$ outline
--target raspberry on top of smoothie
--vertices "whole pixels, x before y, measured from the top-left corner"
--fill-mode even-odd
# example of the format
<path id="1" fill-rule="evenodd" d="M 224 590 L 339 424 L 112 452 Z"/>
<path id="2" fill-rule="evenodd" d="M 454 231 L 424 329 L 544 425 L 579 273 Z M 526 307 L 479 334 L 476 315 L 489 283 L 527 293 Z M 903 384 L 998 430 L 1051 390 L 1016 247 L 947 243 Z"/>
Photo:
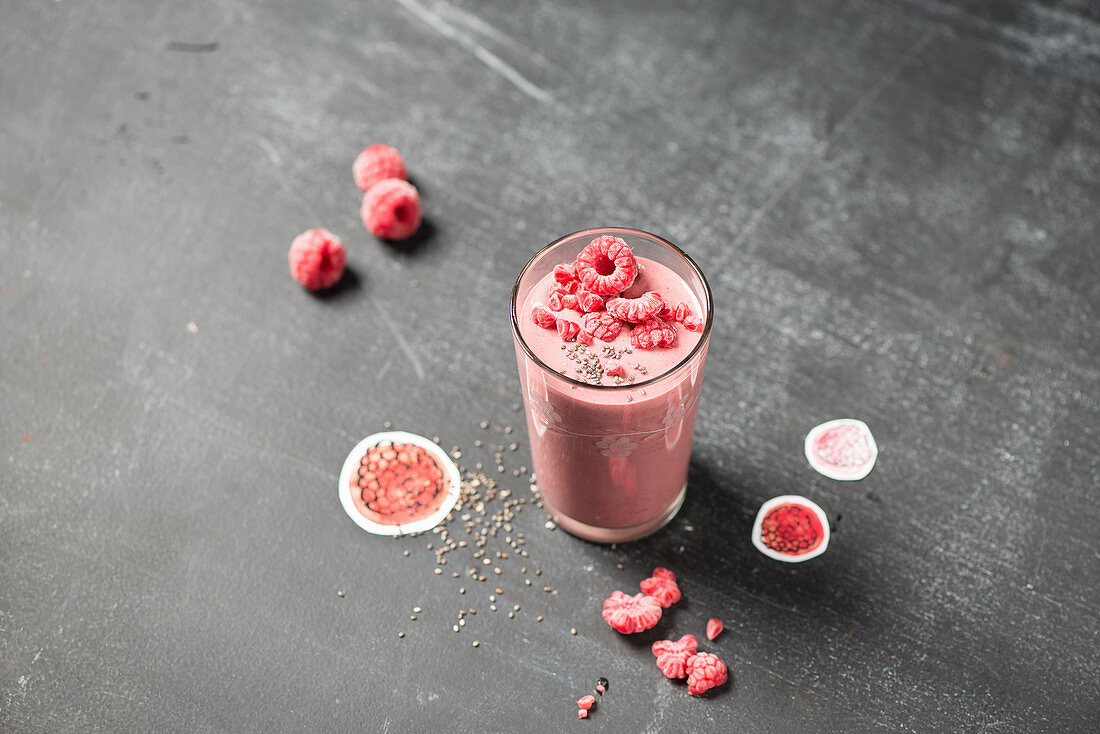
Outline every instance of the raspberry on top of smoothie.
<path id="1" fill-rule="evenodd" d="M 699 339 L 684 340 L 677 335 L 680 328 L 697 333 L 703 331 L 705 320 L 687 302 L 692 297 L 680 280 L 659 263 L 636 257 L 627 243 L 619 237 L 605 235 L 593 239 L 576 257 L 572 263 L 559 263 L 533 291 L 526 309 L 528 321 L 543 329 L 556 331 L 557 337 L 531 334 L 542 348 L 540 356 L 549 363 L 555 345 L 567 362 L 559 372 L 589 384 L 614 386 L 633 383 L 658 376 L 676 365 L 681 354 L 691 349 Z M 646 353 L 671 352 L 667 357 Z"/>

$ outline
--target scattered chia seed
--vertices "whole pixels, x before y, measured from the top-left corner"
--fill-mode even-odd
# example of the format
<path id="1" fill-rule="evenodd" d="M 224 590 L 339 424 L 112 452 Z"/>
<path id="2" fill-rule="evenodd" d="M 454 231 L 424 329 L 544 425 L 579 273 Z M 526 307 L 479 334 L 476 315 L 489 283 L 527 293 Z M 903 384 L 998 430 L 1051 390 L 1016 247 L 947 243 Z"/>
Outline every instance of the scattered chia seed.
<path id="1" fill-rule="evenodd" d="M 577 629 L 575 628 L 571 628 L 570 633 L 572 635 L 577 635 Z"/>
<path id="2" fill-rule="evenodd" d="M 476 641 L 476 640 L 472 642 L 472 647 L 476 648 L 480 645 L 479 641 Z"/>
<path id="3" fill-rule="evenodd" d="M 480 425 L 480 428 L 484 429 L 488 429 L 490 426 L 490 422 L 487 420 L 482 420 L 479 425 Z"/>
<path id="4" fill-rule="evenodd" d="M 337 596 L 341 598 L 344 598 L 345 596 L 345 592 L 341 590 L 338 590 L 337 592 Z"/>
<path id="5" fill-rule="evenodd" d="M 405 637 L 405 633 L 402 631 L 397 634 L 398 638 L 403 638 Z"/>

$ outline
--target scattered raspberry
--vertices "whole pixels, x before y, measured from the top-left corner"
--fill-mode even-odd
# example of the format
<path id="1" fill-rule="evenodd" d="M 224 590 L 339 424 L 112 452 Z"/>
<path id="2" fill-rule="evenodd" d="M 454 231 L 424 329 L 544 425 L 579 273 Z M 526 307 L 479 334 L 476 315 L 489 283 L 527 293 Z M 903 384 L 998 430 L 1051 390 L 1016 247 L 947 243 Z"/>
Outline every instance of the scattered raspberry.
<path id="1" fill-rule="evenodd" d="M 615 298 L 608 301 L 606 305 L 607 310 L 621 320 L 633 323 L 641 323 L 654 316 L 658 315 L 664 308 L 664 301 L 656 291 L 650 291 L 637 298 L 630 299 L 626 298 Z"/>
<path id="2" fill-rule="evenodd" d="M 592 708 L 595 702 L 595 697 L 592 695 L 587 695 L 576 701 L 579 708 L 586 711 Z"/>
<path id="3" fill-rule="evenodd" d="M 606 311 L 585 314 L 581 322 L 581 329 L 591 334 L 596 338 L 606 342 L 611 342 L 618 336 L 622 328 L 622 322 Z"/>
<path id="4" fill-rule="evenodd" d="M 552 311 L 558 311 L 562 310 L 564 306 L 562 293 L 552 292 L 547 301 L 547 307 Z"/>
<path id="5" fill-rule="evenodd" d="M 558 284 L 565 285 L 576 281 L 576 275 L 572 264 L 557 264 L 554 269 L 554 276 L 555 280 Z"/>
<path id="6" fill-rule="evenodd" d="M 579 709 L 578 712 L 578 719 L 583 719 L 587 718 L 589 714 L 588 710 L 584 709 Z"/>
<path id="7" fill-rule="evenodd" d="M 346 251 L 342 241 L 326 229 L 318 228 L 303 232 L 293 240 L 288 256 L 290 271 L 295 280 L 308 289 L 314 291 L 330 287 L 339 281 L 345 269 Z"/>
<path id="8" fill-rule="evenodd" d="M 635 348 L 646 349 L 657 347 L 674 347 L 676 342 L 676 332 L 671 326 L 658 317 L 653 317 L 632 328 L 630 339 L 631 343 Z"/>
<path id="9" fill-rule="evenodd" d="M 712 618 L 707 622 L 706 629 L 706 636 L 708 640 L 712 641 L 724 630 L 724 626 L 722 622 L 716 618 Z"/>
<path id="10" fill-rule="evenodd" d="M 577 277 L 585 288 L 601 296 L 606 296 L 618 293 L 631 286 L 638 274 L 638 265 L 629 247 L 622 239 L 611 236 L 603 236 L 595 239 L 579 253 L 573 265 Z"/>
<path id="11" fill-rule="evenodd" d="M 580 326 L 576 323 L 563 319 L 559 319 L 556 324 L 557 330 L 559 335 L 563 341 L 569 341 L 576 338 L 580 330 Z"/>
<path id="12" fill-rule="evenodd" d="M 621 633 L 628 634 L 639 632 L 652 628 L 661 618 L 662 610 L 659 604 L 653 598 L 641 593 L 631 596 L 617 590 L 604 602 L 602 616 L 609 625 Z"/>
<path id="13" fill-rule="evenodd" d="M 364 192 L 368 191 L 373 185 L 384 179 L 391 178 L 407 180 L 407 172 L 405 163 L 400 153 L 393 147 L 383 144 L 373 144 L 364 149 L 356 158 L 353 165 L 353 177 L 357 186 Z"/>
<path id="14" fill-rule="evenodd" d="M 544 328 L 555 328 L 556 319 L 553 314 L 545 307 L 541 305 L 537 305 L 532 308 L 532 317 L 535 324 Z"/>
<path id="15" fill-rule="evenodd" d="M 726 665 L 715 655 L 703 652 L 689 658 L 686 665 L 688 674 L 688 690 L 691 695 L 699 695 L 708 690 L 726 683 L 728 676 Z"/>
<path id="16" fill-rule="evenodd" d="M 677 641 L 667 640 L 661 640 L 653 643 L 651 650 L 657 658 L 656 663 L 666 677 L 672 679 L 681 679 L 687 677 L 687 660 L 697 653 L 697 640 L 692 634 L 686 634 Z"/>
<path id="17" fill-rule="evenodd" d="M 380 238 L 392 240 L 403 240 L 413 235 L 419 227 L 421 220 L 421 206 L 417 189 L 407 182 L 396 178 L 387 178 L 376 183 L 365 194 L 361 209 L 361 218 L 364 225 L 371 233 Z"/>
<path id="18" fill-rule="evenodd" d="M 685 328 L 689 331 L 696 332 L 700 332 L 703 330 L 705 322 L 702 318 L 695 316 L 688 316 L 682 322 Z"/>
<path id="19" fill-rule="evenodd" d="M 661 607 L 667 608 L 681 599 L 681 593 L 677 585 L 675 574 L 667 569 L 659 567 L 654 569 L 653 576 L 640 582 L 640 587 L 643 592 L 656 600 Z"/>
<path id="20" fill-rule="evenodd" d="M 605 375 L 612 377 L 626 377 L 626 370 L 618 360 L 609 360 L 605 370 Z"/>
<path id="21" fill-rule="evenodd" d="M 604 299 L 594 293 L 586 291 L 584 292 L 578 292 L 577 298 L 580 309 L 586 313 L 600 311 L 604 309 Z"/>

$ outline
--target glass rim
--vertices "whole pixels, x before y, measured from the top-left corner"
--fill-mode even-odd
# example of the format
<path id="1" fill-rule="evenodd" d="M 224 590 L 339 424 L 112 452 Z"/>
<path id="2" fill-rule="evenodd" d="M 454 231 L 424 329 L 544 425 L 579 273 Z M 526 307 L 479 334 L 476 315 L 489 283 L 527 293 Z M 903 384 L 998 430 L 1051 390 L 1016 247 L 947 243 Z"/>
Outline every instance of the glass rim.
<path id="1" fill-rule="evenodd" d="M 513 335 L 530 359 L 545 371 L 567 383 L 592 390 L 627 391 L 655 384 L 676 373 L 692 361 L 708 342 L 713 320 L 713 305 L 711 289 L 708 281 L 696 262 L 683 250 L 663 237 L 639 229 L 627 227 L 608 226 L 588 228 L 564 235 L 539 249 L 521 270 L 512 288 L 510 312 Z M 673 367 L 659 375 L 643 381 L 618 385 L 594 385 L 562 374 L 548 365 L 535 354 L 525 340 L 519 328 L 517 303 L 520 284 L 530 268 L 543 254 L 567 240 L 575 238 L 619 233 L 651 239 L 666 247 L 685 261 L 699 279 L 702 285 L 706 311 L 706 321 L 699 340 L 691 351 Z"/>

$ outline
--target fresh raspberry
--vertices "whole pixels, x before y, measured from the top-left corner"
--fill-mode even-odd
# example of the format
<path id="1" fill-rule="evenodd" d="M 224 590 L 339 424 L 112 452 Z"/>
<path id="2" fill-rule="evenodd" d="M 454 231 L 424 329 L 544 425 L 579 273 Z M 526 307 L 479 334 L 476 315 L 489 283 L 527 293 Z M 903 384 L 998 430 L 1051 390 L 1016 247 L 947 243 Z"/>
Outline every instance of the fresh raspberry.
<path id="1" fill-rule="evenodd" d="M 588 709 L 578 709 L 578 719 L 584 719 L 588 717 L 589 713 Z"/>
<path id="2" fill-rule="evenodd" d="M 558 284 L 565 285 L 576 281 L 576 275 L 572 264 L 557 264 L 554 269 L 554 279 Z"/>
<path id="3" fill-rule="evenodd" d="M 631 343 L 635 348 L 646 349 L 657 347 L 673 347 L 676 343 L 676 333 L 672 326 L 657 317 L 652 317 L 632 328 L 630 339 Z"/>
<path id="4" fill-rule="evenodd" d="M 653 598 L 641 593 L 631 596 L 617 590 L 604 602 L 602 616 L 609 625 L 621 633 L 628 634 L 639 632 L 652 628 L 661 618 L 662 610 L 660 606 Z"/>
<path id="5" fill-rule="evenodd" d="M 610 299 L 606 304 L 606 309 L 621 320 L 633 323 L 641 323 L 654 316 L 658 315 L 664 308 L 664 301 L 656 291 L 650 291 L 637 298 L 618 298 Z"/>
<path id="6" fill-rule="evenodd" d="M 703 652 L 689 658 L 686 665 L 688 676 L 688 692 L 693 695 L 699 695 L 708 690 L 726 683 L 728 676 L 726 665 L 715 655 Z"/>
<path id="7" fill-rule="evenodd" d="M 532 317 L 535 324 L 544 328 L 555 328 L 556 319 L 553 314 L 545 306 L 537 305 L 532 308 Z"/>
<path id="8" fill-rule="evenodd" d="M 661 607 L 667 608 L 681 599 L 681 593 L 676 580 L 675 574 L 667 569 L 660 567 L 654 569 L 652 577 L 644 579 L 639 586 L 644 593 L 655 599 Z"/>
<path id="9" fill-rule="evenodd" d="M 357 157 L 353 165 L 353 177 L 357 186 L 364 192 L 368 191 L 373 185 L 384 179 L 391 178 L 407 180 L 407 172 L 405 163 L 400 153 L 393 147 L 383 144 L 373 144 L 364 149 Z"/>
<path id="10" fill-rule="evenodd" d="M 303 232 L 293 240 L 288 256 L 290 271 L 295 280 L 308 289 L 314 291 L 330 287 L 339 281 L 345 269 L 346 250 L 341 240 L 326 229 L 318 228 Z"/>
<path id="11" fill-rule="evenodd" d="M 612 377 L 626 377 L 626 370 L 618 360 L 609 360 L 605 370 L 605 375 Z"/>
<path id="12" fill-rule="evenodd" d="M 724 630 L 724 626 L 722 622 L 716 618 L 712 618 L 707 622 L 706 629 L 706 636 L 708 640 L 712 641 Z"/>
<path id="13" fill-rule="evenodd" d="M 552 311 L 558 311 L 562 310 L 564 306 L 562 293 L 552 292 L 547 300 L 547 307 Z"/>
<path id="14" fill-rule="evenodd" d="M 611 236 L 602 236 L 595 239 L 579 253 L 573 264 L 577 278 L 585 288 L 601 296 L 606 296 L 618 293 L 630 287 L 638 273 L 638 266 L 634 256 L 629 247 L 622 239 Z"/>
<path id="15" fill-rule="evenodd" d="M 702 332 L 705 323 L 702 318 L 692 315 L 685 317 L 682 323 L 688 331 L 697 332 Z"/>
<path id="16" fill-rule="evenodd" d="M 387 178 L 376 183 L 365 194 L 361 209 L 361 218 L 364 225 L 375 236 L 390 240 L 403 240 L 413 235 L 419 227 L 421 220 L 421 205 L 417 189 L 407 182 L 396 178 Z"/>
<path id="17" fill-rule="evenodd" d="M 618 336 L 622 328 L 622 322 L 606 311 L 586 313 L 581 322 L 581 330 L 589 333 L 596 338 L 606 342 L 611 342 Z"/>
<path id="18" fill-rule="evenodd" d="M 556 325 L 557 330 L 559 335 L 563 341 L 569 341 L 575 339 L 580 331 L 580 327 L 577 323 L 562 319 L 558 319 Z"/>
<path id="19" fill-rule="evenodd" d="M 591 709 L 595 702 L 595 697 L 592 695 L 587 695 L 576 701 L 579 708 L 586 711 Z"/>
<path id="20" fill-rule="evenodd" d="M 653 643 L 651 650 L 657 658 L 656 663 L 666 677 L 672 679 L 681 679 L 687 677 L 687 660 L 697 653 L 697 640 L 692 634 L 686 634 L 677 641 L 667 640 L 661 640 Z"/>
<path id="21" fill-rule="evenodd" d="M 577 300 L 580 310 L 586 313 L 589 313 L 603 310 L 605 305 L 604 299 L 594 293 L 586 291 L 582 292 L 578 291 Z"/>

